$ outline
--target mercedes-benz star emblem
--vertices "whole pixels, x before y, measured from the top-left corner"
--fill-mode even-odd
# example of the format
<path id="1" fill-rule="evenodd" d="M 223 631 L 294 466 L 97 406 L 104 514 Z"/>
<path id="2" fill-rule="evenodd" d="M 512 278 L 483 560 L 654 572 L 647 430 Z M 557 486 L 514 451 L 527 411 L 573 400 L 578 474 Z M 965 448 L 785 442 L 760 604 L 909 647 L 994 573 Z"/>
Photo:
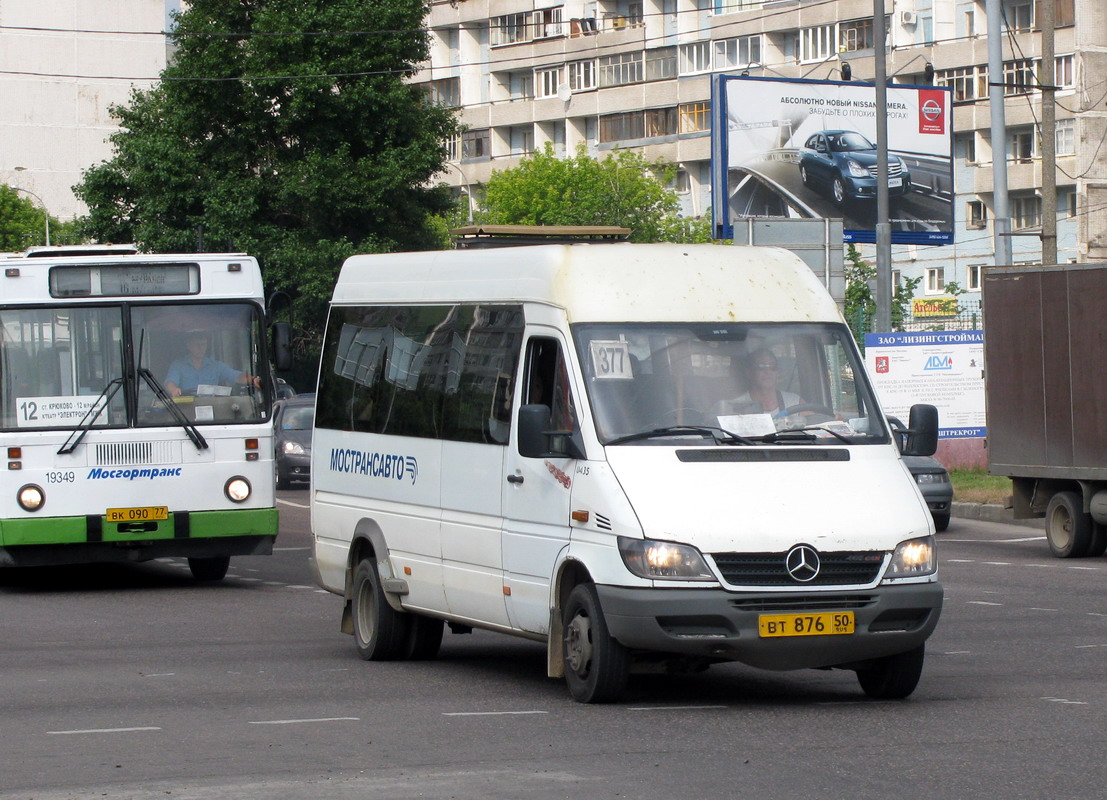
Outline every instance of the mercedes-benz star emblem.
<path id="1" fill-rule="evenodd" d="M 809 545 L 801 544 L 793 547 L 786 555 L 785 564 L 788 573 L 796 582 L 810 582 L 818 575 L 820 568 L 820 561 L 817 551 Z"/>

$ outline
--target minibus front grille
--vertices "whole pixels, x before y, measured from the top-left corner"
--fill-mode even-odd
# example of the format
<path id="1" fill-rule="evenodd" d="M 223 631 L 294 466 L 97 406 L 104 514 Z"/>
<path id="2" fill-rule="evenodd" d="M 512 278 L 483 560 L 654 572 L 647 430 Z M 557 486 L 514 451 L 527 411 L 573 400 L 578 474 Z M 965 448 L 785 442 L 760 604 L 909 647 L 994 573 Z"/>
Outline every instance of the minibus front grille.
<path id="1" fill-rule="evenodd" d="M 715 553 L 711 555 L 724 579 L 729 584 L 739 586 L 810 586 L 869 585 L 877 579 L 884 561 L 884 554 L 872 551 L 819 552 L 819 570 L 813 579 L 799 582 L 788 573 L 786 553 Z"/>
<path id="2" fill-rule="evenodd" d="M 777 597 L 762 597 L 731 601 L 731 605 L 739 611 L 755 613 L 775 613 L 829 610 L 859 610 L 872 605 L 876 602 L 876 598 L 870 595 L 858 594 L 843 595 L 837 594 L 807 594 L 803 595 L 789 595 Z"/>

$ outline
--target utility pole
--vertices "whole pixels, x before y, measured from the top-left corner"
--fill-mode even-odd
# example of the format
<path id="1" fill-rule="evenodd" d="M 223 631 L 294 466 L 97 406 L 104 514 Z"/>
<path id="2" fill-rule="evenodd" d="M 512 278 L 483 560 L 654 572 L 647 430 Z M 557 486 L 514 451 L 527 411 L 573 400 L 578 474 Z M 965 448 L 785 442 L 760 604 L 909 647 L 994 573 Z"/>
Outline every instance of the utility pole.
<path id="1" fill-rule="evenodd" d="M 1038 21 L 1041 32 L 1041 56 L 1037 78 L 1041 94 L 1042 192 L 1041 235 L 1043 265 L 1057 264 L 1056 117 L 1055 93 L 1056 89 L 1055 60 L 1055 0 L 1038 0 Z"/>
<path id="2" fill-rule="evenodd" d="M 875 73 L 877 158 L 876 213 L 875 237 L 876 243 L 876 268 L 875 331 L 886 332 L 891 330 L 891 226 L 889 218 L 887 96 L 886 61 L 886 26 L 884 0 L 874 0 Z"/>
<path id="3" fill-rule="evenodd" d="M 1004 76 L 1002 58 L 1002 24 L 1003 14 L 1000 0 L 986 0 L 986 8 L 988 43 L 988 73 L 991 123 L 991 138 L 993 169 L 993 209 L 995 217 L 993 225 L 995 258 L 995 265 L 1011 265 L 1012 258 L 1007 171 L 1007 148 L 1004 97 Z"/>

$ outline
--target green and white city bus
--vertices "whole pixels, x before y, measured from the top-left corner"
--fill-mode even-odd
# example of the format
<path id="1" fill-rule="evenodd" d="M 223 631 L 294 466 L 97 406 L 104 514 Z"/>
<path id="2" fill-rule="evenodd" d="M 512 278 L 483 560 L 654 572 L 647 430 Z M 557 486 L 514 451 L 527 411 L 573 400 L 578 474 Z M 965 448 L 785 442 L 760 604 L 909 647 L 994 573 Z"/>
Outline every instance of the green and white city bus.
<path id="1" fill-rule="evenodd" d="M 184 556 L 197 580 L 220 580 L 226 573 L 231 555 L 271 554 L 278 527 L 274 490 L 271 412 L 273 391 L 262 280 L 256 260 L 244 254 L 140 255 L 128 245 L 34 250 L 0 259 L 0 429 L 7 477 L 0 492 L 0 567 L 139 561 Z M 280 359 L 286 360 L 283 324 Z"/>

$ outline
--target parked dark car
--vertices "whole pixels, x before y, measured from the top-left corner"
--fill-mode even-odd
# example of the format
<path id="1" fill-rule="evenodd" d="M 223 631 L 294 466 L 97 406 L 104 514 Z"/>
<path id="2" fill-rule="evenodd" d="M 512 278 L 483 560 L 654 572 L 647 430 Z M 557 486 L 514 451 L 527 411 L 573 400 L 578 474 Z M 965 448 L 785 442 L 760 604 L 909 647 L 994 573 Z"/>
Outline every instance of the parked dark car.
<path id="1" fill-rule="evenodd" d="M 814 134 L 807 139 L 800 151 L 799 169 L 802 181 L 805 185 L 830 192 L 835 203 L 842 204 L 848 199 L 875 199 L 877 184 L 877 150 L 875 145 L 859 132 L 842 130 L 828 130 Z M 888 154 L 889 196 L 899 196 L 911 190 L 910 173 L 903 161 L 896 155 Z"/>
<path id="2" fill-rule="evenodd" d="M 276 476 L 277 487 L 282 489 L 290 487 L 293 482 L 306 482 L 310 480 L 311 441 L 315 407 L 314 396 L 308 398 L 299 396 L 275 403 L 273 416 Z"/>
<path id="3" fill-rule="evenodd" d="M 904 463 L 912 474 L 931 513 L 937 532 L 945 531 L 950 523 L 953 497 L 952 485 L 948 472 L 944 466 L 931 456 L 901 456 Z M 906 428 L 900 419 L 889 416 L 888 420 L 893 430 L 897 435 L 897 441 L 902 451 Z"/>

